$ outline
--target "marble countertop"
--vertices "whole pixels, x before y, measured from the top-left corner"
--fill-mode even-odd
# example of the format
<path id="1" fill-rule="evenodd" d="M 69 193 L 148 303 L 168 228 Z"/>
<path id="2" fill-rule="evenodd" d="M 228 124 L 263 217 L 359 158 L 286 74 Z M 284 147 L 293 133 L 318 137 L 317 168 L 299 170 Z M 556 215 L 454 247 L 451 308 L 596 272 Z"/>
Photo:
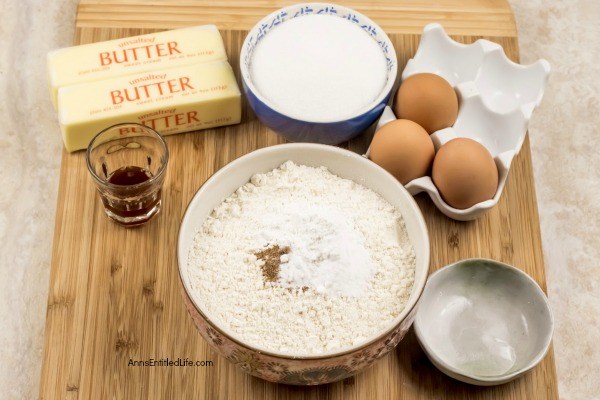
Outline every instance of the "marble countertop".
<path id="1" fill-rule="evenodd" d="M 550 300 L 556 321 L 556 329 L 554 339 L 560 394 L 563 399 L 600 399 L 597 387 L 600 362 L 600 246 L 597 241 L 600 236 L 600 134 L 596 131 L 600 125 L 600 23 L 600 4 L 595 0 L 510 0 L 517 19 L 522 63 L 528 63 L 546 57 L 553 69 L 542 105 L 534 114 L 529 131 L 530 135 Z M 52 243 L 62 142 L 57 127 L 56 116 L 49 99 L 46 82 L 45 57 L 49 50 L 70 45 L 72 41 L 77 0 L 57 0 L 49 2 L 38 0 L 0 0 L 0 117 L 3 122 L 0 131 L 0 290 L 5 299 L 0 303 L 0 385 L 3 399 L 32 399 L 38 397 Z"/>

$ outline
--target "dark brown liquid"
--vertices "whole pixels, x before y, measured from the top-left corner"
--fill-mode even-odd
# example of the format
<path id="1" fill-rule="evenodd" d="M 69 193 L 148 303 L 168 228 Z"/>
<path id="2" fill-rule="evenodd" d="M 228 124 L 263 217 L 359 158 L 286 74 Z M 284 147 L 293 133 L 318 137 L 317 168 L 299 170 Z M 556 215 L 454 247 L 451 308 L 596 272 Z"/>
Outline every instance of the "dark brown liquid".
<path id="1" fill-rule="evenodd" d="M 127 166 L 116 170 L 108 176 L 108 182 L 117 185 L 128 186 L 138 184 L 148 180 L 152 177 L 152 173 L 143 168 L 135 166 Z"/>
<path id="2" fill-rule="evenodd" d="M 112 184 L 123 187 L 111 190 L 113 195 L 109 197 L 102 196 L 103 202 L 108 211 L 122 218 L 133 218 L 142 217 L 148 215 L 146 219 L 142 218 L 138 220 L 134 220 L 129 223 L 122 223 L 126 225 L 138 225 L 148 220 L 154 213 L 151 212 L 159 203 L 161 199 L 161 190 L 144 185 L 139 188 L 127 188 L 130 186 L 136 185 L 150 180 L 153 176 L 151 172 L 143 168 L 135 166 L 128 166 L 117 169 L 107 177 L 107 181 Z"/>

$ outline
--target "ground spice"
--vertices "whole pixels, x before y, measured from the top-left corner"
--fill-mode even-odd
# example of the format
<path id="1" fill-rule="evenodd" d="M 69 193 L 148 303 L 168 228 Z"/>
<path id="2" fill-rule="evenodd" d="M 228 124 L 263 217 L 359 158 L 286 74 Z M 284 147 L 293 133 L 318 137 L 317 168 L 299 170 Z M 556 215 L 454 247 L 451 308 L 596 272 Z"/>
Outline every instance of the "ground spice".
<path id="1" fill-rule="evenodd" d="M 264 282 L 275 282 L 278 280 L 281 262 L 281 256 L 290 252 L 290 247 L 286 246 L 282 247 L 276 244 L 254 253 L 257 258 L 263 261 L 263 265 L 261 267 Z"/>

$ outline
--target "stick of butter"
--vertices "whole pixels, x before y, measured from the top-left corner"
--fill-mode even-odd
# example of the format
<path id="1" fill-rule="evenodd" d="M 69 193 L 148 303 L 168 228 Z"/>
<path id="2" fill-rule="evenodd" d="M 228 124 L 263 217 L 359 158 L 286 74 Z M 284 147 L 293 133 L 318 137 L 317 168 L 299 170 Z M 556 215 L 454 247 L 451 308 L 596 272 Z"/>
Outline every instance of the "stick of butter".
<path id="1" fill-rule="evenodd" d="M 57 92 L 60 87 L 153 70 L 193 64 L 203 62 L 228 60 L 221 36 L 215 25 L 206 25 L 161 32 L 59 49 L 49 52 L 47 58 L 50 88 L 53 104 L 56 109 Z"/>
<path id="2" fill-rule="evenodd" d="M 58 116 L 66 149 L 70 152 L 86 148 L 93 137 L 102 130 L 115 124 L 127 122 L 136 122 L 150 127 L 165 135 L 239 123 L 241 118 L 241 94 L 231 67 L 227 61 L 218 61 L 118 77 L 111 79 L 63 87 L 58 90 Z"/>

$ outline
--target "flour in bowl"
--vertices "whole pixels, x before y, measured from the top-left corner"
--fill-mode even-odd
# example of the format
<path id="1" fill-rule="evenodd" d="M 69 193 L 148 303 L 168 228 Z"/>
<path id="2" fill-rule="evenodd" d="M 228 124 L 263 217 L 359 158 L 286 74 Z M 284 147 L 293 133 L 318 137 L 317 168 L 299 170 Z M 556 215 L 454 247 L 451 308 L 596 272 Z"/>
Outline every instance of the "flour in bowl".
<path id="1" fill-rule="evenodd" d="M 402 312 L 411 292 L 414 279 L 415 256 L 406 231 L 401 213 L 375 192 L 350 180 L 338 177 L 326 169 L 297 165 L 289 161 L 271 172 L 255 175 L 213 211 L 196 235 L 188 261 L 193 297 L 214 322 L 248 344 L 267 350 L 292 354 L 319 354 L 352 346 L 372 337 L 385 328 Z"/>

